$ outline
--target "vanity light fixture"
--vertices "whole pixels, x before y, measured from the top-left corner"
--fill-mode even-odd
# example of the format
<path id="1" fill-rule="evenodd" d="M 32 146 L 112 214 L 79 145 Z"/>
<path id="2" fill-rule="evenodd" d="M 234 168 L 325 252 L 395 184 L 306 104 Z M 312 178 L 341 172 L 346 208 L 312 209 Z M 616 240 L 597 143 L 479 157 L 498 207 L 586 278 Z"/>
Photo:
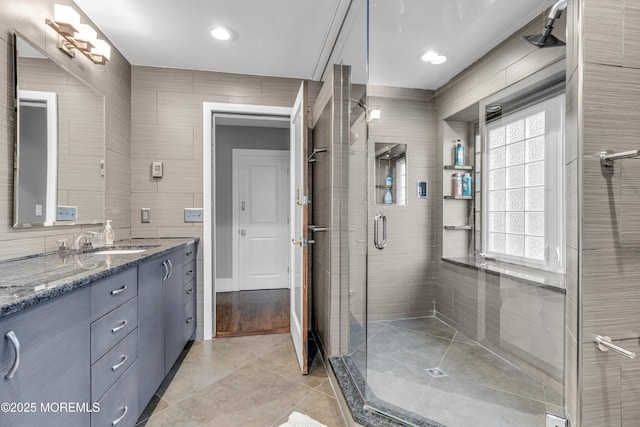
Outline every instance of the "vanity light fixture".
<path id="1" fill-rule="evenodd" d="M 225 27 L 221 26 L 215 26 L 211 28 L 210 33 L 213 38 L 220 41 L 228 41 L 232 39 L 233 37 L 233 32 L 229 29 Z"/>
<path id="2" fill-rule="evenodd" d="M 103 40 L 97 38 L 97 32 L 89 25 L 80 23 L 80 15 L 71 7 L 66 5 L 54 4 L 54 20 L 46 19 L 46 24 L 52 27 L 59 35 L 59 49 L 69 56 L 75 59 L 76 51 L 81 52 L 94 63 L 104 65 L 110 58 L 111 47 Z"/>
<path id="3" fill-rule="evenodd" d="M 425 62 L 429 62 L 434 65 L 438 65 L 444 63 L 447 59 L 447 57 L 434 50 L 430 50 L 421 55 L 420 54 L 420 59 Z"/>

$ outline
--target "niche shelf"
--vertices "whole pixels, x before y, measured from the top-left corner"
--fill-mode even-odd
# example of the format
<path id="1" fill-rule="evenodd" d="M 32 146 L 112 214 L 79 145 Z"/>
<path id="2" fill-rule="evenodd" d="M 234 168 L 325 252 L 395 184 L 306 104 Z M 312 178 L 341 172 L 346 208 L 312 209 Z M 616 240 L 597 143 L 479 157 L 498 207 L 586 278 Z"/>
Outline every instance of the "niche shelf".
<path id="1" fill-rule="evenodd" d="M 445 165 L 444 168 L 446 170 L 465 170 L 469 171 L 473 170 L 473 166 L 469 165 Z"/>
<path id="2" fill-rule="evenodd" d="M 449 225 L 445 225 L 444 228 L 446 230 L 473 230 L 474 227 L 471 225 L 461 225 L 455 226 Z"/>

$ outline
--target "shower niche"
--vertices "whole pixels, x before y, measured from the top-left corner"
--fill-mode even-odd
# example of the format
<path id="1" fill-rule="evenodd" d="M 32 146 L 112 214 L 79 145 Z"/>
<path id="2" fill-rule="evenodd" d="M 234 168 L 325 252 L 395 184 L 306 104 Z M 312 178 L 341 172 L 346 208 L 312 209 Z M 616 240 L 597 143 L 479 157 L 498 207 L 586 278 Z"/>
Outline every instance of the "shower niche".
<path id="1" fill-rule="evenodd" d="M 407 148 L 406 144 L 384 143 L 377 142 L 374 147 L 375 159 L 374 187 L 375 195 L 375 204 L 382 205 L 407 205 L 407 159 L 406 154 Z"/>

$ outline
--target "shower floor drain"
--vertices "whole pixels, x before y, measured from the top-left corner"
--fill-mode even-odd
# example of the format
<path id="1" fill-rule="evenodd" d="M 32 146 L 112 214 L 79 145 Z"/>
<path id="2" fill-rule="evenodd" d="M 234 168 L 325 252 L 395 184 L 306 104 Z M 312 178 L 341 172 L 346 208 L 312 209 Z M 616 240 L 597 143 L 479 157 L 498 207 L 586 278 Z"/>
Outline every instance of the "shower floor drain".
<path id="1" fill-rule="evenodd" d="M 428 368 L 430 369 L 426 369 L 426 370 L 431 376 L 436 378 L 440 377 L 444 377 L 447 376 L 441 369 L 437 368 Z"/>

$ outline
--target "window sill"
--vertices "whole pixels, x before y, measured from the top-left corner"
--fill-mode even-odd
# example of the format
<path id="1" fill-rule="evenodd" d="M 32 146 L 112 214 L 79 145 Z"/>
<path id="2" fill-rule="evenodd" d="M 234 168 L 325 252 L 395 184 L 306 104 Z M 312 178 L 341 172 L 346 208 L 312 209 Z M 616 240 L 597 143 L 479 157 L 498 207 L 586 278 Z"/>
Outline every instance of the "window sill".
<path id="1" fill-rule="evenodd" d="M 441 260 L 448 263 L 477 270 L 511 278 L 529 283 L 533 285 L 546 288 L 553 291 L 565 293 L 565 275 L 513 264 L 483 258 L 469 257 L 443 258 Z"/>

